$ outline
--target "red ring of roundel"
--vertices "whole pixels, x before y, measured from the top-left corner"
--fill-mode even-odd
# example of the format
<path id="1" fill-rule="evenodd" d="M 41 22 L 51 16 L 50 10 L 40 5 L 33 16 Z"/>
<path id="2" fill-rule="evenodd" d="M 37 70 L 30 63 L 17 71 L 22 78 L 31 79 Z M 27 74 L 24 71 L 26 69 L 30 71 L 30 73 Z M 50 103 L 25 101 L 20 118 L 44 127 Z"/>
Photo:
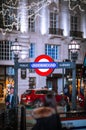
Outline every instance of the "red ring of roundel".
<path id="1" fill-rule="evenodd" d="M 45 72 L 41 72 L 39 69 L 35 69 L 35 72 L 40 75 L 43 76 L 47 76 L 53 72 L 51 71 L 55 70 L 51 68 L 49 69 Z M 46 55 L 41 55 L 37 57 L 34 62 L 38 62 L 42 59 L 44 58 L 48 60 L 49 62 L 53 62 L 53 60 L 50 56 Z"/>

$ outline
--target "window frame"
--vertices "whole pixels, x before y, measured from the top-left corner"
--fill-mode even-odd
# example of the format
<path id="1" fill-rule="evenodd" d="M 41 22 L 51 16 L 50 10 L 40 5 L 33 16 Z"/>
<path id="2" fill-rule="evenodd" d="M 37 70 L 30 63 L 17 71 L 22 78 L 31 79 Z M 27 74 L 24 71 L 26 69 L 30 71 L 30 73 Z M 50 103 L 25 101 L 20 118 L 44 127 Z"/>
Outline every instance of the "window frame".
<path id="1" fill-rule="evenodd" d="M 29 54 L 29 58 L 34 58 L 35 56 L 35 43 L 30 42 L 32 43 L 30 43 Z"/>
<path id="2" fill-rule="evenodd" d="M 35 15 L 33 10 L 29 10 L 28 13 L 29 17 L 30 15 L 32 16 L 28 18 L 28 28 L 30 32 L 35 32 Z"/>
<path id="3" fill-rule="evenodd" d="M 50 28 L 52 28 L 56 29 L 57 27 L 57 13 L 54 11 L 50 11 Z M 52 16 L 51 17 L 51 15 L 52 15 Z"/>
<path id="4" fill-rule="evenodd" d="M 10 41 L 5 40 L 7 41 L 0 41 L 0 60 L 12 60 L 13 58 L 13 51 L 12 53 L 11 48 L 12 42 Z"/>
<path id="5" fill-rule="evenodd" d="M 55 60 L 58 60 L 60 58 L 59 54 L 60 48 L 59 47 L 61 46 L 54 44 L 47 44 L 46 42 L 45 47 L 45 54 L 50 56 L 51 57 Z M 52 49 L 52 47 L 53 47 L 53 48 Z"/>
<path id="6" fill-rule="evenodd" d="M 80 16 L 76 15 L 71 15 L 70 18 L 70 29 L 73 31 L 80 31 L 81 23 L 80 25 L 81 20 L 80 22 Z"/>

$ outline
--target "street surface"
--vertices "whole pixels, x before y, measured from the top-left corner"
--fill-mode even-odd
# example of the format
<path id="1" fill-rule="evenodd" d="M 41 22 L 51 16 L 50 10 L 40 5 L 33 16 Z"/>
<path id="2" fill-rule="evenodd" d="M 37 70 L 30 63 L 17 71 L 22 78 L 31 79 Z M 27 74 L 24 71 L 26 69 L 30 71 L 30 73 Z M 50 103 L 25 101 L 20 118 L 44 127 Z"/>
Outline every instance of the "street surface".
<path id="1" fill-rule="evenodd" d="M 26 109 L 25 109 L 25 113 L 22 114 L 27 115 L 25 117 L 26 118 L 26 127 L 27 129 L 26 130 L 31 130 L 31 129 L 36 122 L 36 120 L 32 117 L 32 114 L 31 114 L 33 109 L 34 108 L 26 107 Z M 20 122 L 21 122 L 21 107 L 22 107 L 22 105 L 19 105 L 19 107 L 18 107 L 18 125 L 20 130 Z M 5 103 L 0 103 L 0 111 L 4 109 L 6 110 L 6 106 L 5 106 Z M 60 110 L 60 112 L 63 112 L 64 109 L 62 107 L 59 107 L 59 109 L 58 110 Z M 60 117 L 66 117 L 66 114 L 64 113 L 64 114 L 60 114 Z M 82 110 L 79 106 L 77 107 L 78 108 L 78 110 Z M 76 117 L 77 117 L 77 114 L 76 114 Z M 71 113 L 73 115 L 73 113 Z M 25 114 L 25 113 L 27 113 Z M 71 105 L 71 104 L 70 105 Z M 75 114 L 74 115 L 75 115 Z"/>

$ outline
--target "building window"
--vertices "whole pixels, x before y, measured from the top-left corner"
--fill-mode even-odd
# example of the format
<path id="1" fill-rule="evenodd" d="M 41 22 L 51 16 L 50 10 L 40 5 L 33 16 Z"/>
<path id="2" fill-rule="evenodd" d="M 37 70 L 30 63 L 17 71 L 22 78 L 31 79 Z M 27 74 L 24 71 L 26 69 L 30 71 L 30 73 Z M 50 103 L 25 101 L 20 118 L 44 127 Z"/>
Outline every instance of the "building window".
<path id="1" fill-rule="evenodd" d="M 78 17 L 76 16 L 71 16 L 71 30 L 76 31 L 78 31 Z"/>
<path id="2" fill-rule="evenodd" d="M 46 44 L 45 47 L 45 54 L 48 55 L 54 59 L 59 59 L 59 46 L 58 45 L 54 45 Z"/>
<path id="3" fill-rule="evenodd" d="M 57 14 L 54 12 L 50 12 L 50 28 L 56 28 L 57 18 Z"/>
<path id="4" fill-rule="evenodd" d="M 28 20 L 29 24 L 28 23 L 29 27 L 29 31 L 31 32 L 34 32 L 35 30 L 35 18 L 34 11 L 33 10 L 29 10 L 28 15 L 29 13 L 29 17 L 30 16 Z"/>
<path id="5" fill-rule="evenodd" d="M 34 58 L 35 56 L 35 44 L 33 43 L 30 44 L 29 54 L 29 58 Z"/>
<path id="6" fill-rule="evenodd" d="M 78 14 L 76 15 L 72 15 L 70 19 L 70 36 L 75 37 L 83 38 L 83 32 L 81 30 L 81 16 L 80 12 L 78 16 Z"/>
<path id="7" fill-rule="evenodd" d="M 13 52 L 12 54 L 10 47 L 11 49 L 12 42 L 8 41 L 0 41 L 0 60 L 12 60 L 13 58 Z"/>

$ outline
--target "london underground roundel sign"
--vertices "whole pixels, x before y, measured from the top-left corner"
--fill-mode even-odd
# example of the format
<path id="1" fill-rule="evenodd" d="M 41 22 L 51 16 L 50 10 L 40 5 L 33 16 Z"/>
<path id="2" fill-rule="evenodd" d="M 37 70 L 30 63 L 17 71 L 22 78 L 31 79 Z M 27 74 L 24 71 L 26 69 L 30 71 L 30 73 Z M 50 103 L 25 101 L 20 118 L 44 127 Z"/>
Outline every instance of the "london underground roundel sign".
<path id="1" fill-rule="evenodd" d="M 47 76 L 47 75 L 51 74 L 54 69 L 56 65 L 55 64 L 53 60 L 50 56 L 46 55 L 43 54 L 43 55 L 41 55 L 37 57 L 34 62 L 35 62 L 35 65 L 36 65 L 36 63 L 40 63 L 38 64 L 37 68 L 35 68 L 35 71 L 38 74 L 42 76 Z M 54 64 L 53 63 L 54 63 Z M 35 67 L 35 66 L 34 67 Z"/>

